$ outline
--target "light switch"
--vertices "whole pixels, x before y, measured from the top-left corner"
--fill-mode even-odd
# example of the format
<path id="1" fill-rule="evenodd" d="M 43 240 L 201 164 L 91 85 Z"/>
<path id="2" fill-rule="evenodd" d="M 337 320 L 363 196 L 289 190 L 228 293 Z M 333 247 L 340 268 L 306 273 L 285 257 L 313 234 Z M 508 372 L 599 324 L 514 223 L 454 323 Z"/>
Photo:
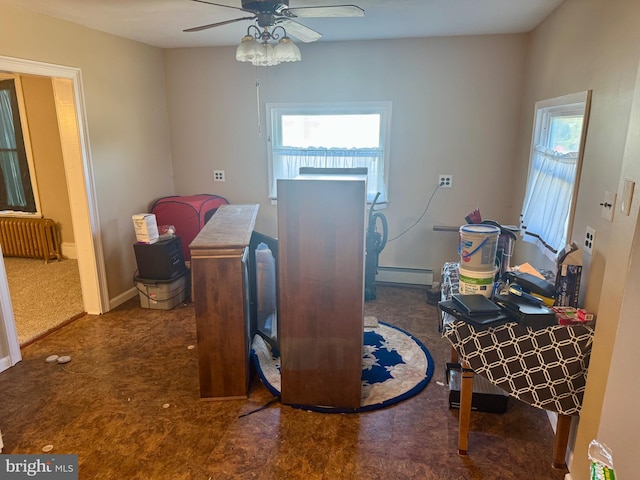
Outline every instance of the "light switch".
<path id="1" fill-rule="evenodd" d="M 621 200 L 620 207 L 622 213 L 628 216 L 630 214 L 630 210 L 634 192 L 635 182 L 628 178 L 625 178 L 623 187 L 623 191 Z"/>
<path id="2" fill-rule="evenodd" d="M 601 217 L 609 221 L 613 221 L 613 217 L 614 213 L 617 194 L 613 192 L 605 191 L 605 197 L 604 202 L 600 204 L 601 206 Z"/>

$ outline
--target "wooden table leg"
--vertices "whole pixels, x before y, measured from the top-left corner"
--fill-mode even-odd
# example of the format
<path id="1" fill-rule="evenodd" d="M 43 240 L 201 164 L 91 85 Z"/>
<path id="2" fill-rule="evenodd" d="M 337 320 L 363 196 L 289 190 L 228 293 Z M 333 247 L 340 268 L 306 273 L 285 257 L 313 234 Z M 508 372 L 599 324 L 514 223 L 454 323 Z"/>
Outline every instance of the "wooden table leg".
<path id="1" fill-rule="evenodd" d="M 459 426 L 458 439 L 458 455 L 467 455 L 469 436 L 469 429 L 472 403 L 473 383 L 474 374 L 469 365 L 466 361 L 462 361 L 462 368 L 460 394 Z"/>
<path id="2" fill-rule="evenodd" d="M 572 417 L 568 415 L 559 414 L 558 415 L 554 444 L 553 461 L 552 468 L 563 469 L 566 467 L 566 452 L 572 419 Z"/>

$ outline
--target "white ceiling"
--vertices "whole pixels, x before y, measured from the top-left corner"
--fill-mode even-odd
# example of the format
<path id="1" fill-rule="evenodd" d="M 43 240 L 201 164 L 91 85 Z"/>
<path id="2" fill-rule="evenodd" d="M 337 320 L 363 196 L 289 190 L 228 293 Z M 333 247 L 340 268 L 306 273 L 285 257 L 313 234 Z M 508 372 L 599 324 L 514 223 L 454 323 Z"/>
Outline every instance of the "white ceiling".
<path id="1" fill-rule="evenodd" d="M 290 0 L 290 7 L 345 4 L 355 4 L 365 10 L 365 16 L 356 18 L 305 18 L 298 21 L 324 35 L 320 41 L 336 41 L 461 35 L 517 33 L 531 31 L 564 0 Z M 0 0 L 0 2 L 36 11 L 42 14 L 60 18 L 98 30 L 163 48 L 232 45 L 237 45 L 251 23 L 247 20 L 198 32 L 184 33 L 183 29 L 247 16 L 246 11 L 203 4 L 189 0 Z M 242 0 L 211 0 L 218 3 L 240 7 Z"/>

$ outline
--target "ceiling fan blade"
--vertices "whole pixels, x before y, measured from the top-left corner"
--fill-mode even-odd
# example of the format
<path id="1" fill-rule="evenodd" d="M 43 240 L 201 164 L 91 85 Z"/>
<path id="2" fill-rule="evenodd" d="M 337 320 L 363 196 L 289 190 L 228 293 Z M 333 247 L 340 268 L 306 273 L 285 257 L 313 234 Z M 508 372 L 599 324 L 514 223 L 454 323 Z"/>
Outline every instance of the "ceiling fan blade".
<path id="1" fill-rule="evenodd" d="M 252 20 L 256 18 L 256 16 L 247 16 L 249 17 L 244 17 L 210 24 L 189 28 L 182 31 L 185 32 L 195 32 L 204 30 L 216 27 L 233 23 L 240 21 L 247 20 Z"/>
<path id="2" fill-rule="evenodd" d="M 318 40 L 323 36 L 320 33 L 310 28 L 292 20 L 284 18 L 286 19 L 277 20 L 276 24 L 283 26 L 288 34 L 296 38 L 302 42 L 307 43 L 313 42 Z"/>
<path id="3" fill-rule="evenodd" d="M 249 11 L 242 8 L 234 6 L 222 4 L 211 2 L 204 0 L 192 0 L 192 1 L 205 4 L 222 7 L 235 9 L 243 11 Z"/>
<path id="4" fill-rule="evenodd" d="M 362 17 L 365 13 L 363 9 L 355 5 L 336 5 L 334 6 L 326 6 L 306 7 L 290 8 L 286 10 L 294 16 L 303 18 L 318 17 Z"/>

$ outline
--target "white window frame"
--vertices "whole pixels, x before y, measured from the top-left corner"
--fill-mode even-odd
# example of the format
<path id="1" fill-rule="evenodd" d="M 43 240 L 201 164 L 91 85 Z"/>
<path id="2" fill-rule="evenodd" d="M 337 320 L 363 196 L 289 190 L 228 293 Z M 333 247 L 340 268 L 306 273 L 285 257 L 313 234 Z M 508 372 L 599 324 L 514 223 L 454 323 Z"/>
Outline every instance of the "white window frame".
<path id="1" fill-rule="evenodd" d="M 570 203 L 566 218 L 562 219 L 564 223 L 564 244 L 569 243 L 574 221 L 576 203 L 577 199 L 589 116 L 591 97 L 591 90 L 590 90 L 536 102 L 528 171 L 527 190 L 523 203 L 523 212 L 525 211 L 531 192 L 531 180 L 533 172 L 536 152 L 539 146 L 547 147 L 550 131 L 550 123 L 553 118 L 568 116 L 582 115 L 583 119 L 576 159 L 575 175 L 573 179 Z M 545 239 L 532 235 L 522 228 L 523 239 L 537 245 L 542 253 L 551 260 L 555 262 L 558 252 L 566 245 L 549 245 Z M 539 205 L 543 210 L 545 205 Z"/>
<path id="2" fill-rule="evenodd" d="M 283 115 L 337 115 L 342 114 L 346 115 L 380 113 L 380 143 L 383 149 L 382 179 L 383 187 L 377 203 L 387 203 L 389 198 L 388 187 L 389 162 L 390 152 L 390 137 L 392 102 L 388 101 L 378 102 L 349 102 L 327 103 L 266 103 L 267 130 L 269 134 L 267 140 L 268 164 L 269 198 L 273 201 L 277 200 L 277 179 L 274 172 L 274 156 L 273 149 L 281 135 L 279 118 Z M 367 193 L 367 201 L 371 203 L 376 193 L 372 190 Z M 368 185 L 375 189 L 374 185 L 378 183 L 369 181 Z"/>

